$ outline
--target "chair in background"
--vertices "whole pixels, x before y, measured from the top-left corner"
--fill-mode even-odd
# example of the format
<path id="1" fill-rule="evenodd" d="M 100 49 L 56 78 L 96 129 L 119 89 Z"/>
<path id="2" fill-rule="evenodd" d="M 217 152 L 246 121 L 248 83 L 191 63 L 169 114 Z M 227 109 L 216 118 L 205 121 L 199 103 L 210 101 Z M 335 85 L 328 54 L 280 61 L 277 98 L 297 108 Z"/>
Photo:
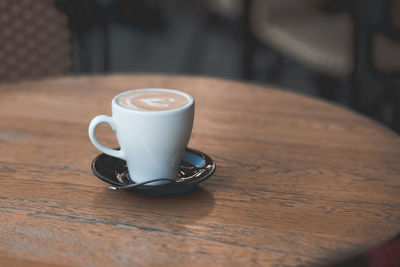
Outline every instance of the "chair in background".
<path id="1" fill-rule="evenodd" d="M 69 29 L 67 16 L 55 7 L 54 1 L 50 0 L 33 1 L 29 0 L 1 0 L 0 5 L 0 81 L 14 81 L 22 78 L 27 79 L 39 78 L 45 76 L 60 75 L 71 72 L 72 62 L 72 54 L 71 33 Z"/>
<path id="2" fill-rule="evenodd" d="M 101 28 L 106 29 L 105 17 L 99 8 L 95 9 L 94 1 L 54 0 L 42 0 L 38 1 L 24 0 L 1 0 L 0 5 L 0 81 L 14 81 L 22 79 L 30 79 L 81 72 L 88 72 L 94 69 L 92 65 L 93 44 L 96 40 L 88 41 L 87 32 L 97 24 Z M 104 51 L 99 54 L 105 57 L 101 70 L 108 70 L 108 57 L 107 36 L 99 42 L 104 44 Z"/>
<path id="3" fill-rule="evenodd" d="M 394 128 L 399 129 L 399 94 L 395 87 L 399 85 L 400 61 L 400 45 L 396 40 L 399 36 L 396 29 L 392 26 L 398 13 L 392 11 L 400 9 L 388 8 L 397 1 L 383 1 L 367 0 L 363 1 L 319 0 L 253 0 L 249 17 L 252 30 L 258 40 L 277 51 L 284 57 L 292 58 L 315 73 L 315 80 L 321 96 L 335 101 L 337 90 L 336 81 L 340 79 L 348 79 L 352 81 L 348 102 L 355 108 L 380 120 L 384 120 Z M 390 9 L 392 14 L 387 14 Z M 387 20 L 392 17 L 392 22 Z"/>

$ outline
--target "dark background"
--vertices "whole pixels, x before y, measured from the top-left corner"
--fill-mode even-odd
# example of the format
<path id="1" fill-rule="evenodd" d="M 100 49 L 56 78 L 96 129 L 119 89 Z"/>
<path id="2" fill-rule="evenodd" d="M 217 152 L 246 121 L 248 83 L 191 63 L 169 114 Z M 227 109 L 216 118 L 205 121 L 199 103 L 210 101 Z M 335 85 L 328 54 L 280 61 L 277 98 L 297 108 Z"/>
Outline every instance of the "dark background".
<path id="1" fill-rule="evenodd" d="M 0 0 L 0 45 L 0 81 L 13 82 L 23 79 L 29 79 L 62 74 L 130 73 L 134 72 L 149 73 L 193 74 L 239 80 L 245 80 L 275 86 L 279 88 L 326 99 L 354 109 L 383 123 L 396 131 L 400 131 L 400 95 L 399 91 L 400 55 L 400 35 L 398 31 L 400 24 L 400 1 L 394 0 L 185 0 L 44 0 L 37 1 L 22 0 Z M 19 61 L 31 62 L 25 59 L 37 53 L 41 46 L 42 50 L 40 60 L 31 60 L 33 66 L 27 67 L 37 72 L 18 72 Z M 45 60 L 53 56 L 53 62 L 68 62 L 58 70 L 52 62 L 40 72 L 36 66 L 44 64 Z M 52 27 L 53 31 L 47 30 L 48 36 L 35 43 L 40 47 L 35 49 L 30 40 L 38 38 L 36 32 L 46 33 L 46 29 Z M 61 42 L 70 42 L 70 49 L 57 50 Z M 64 30 L 69 31 L 68 38 L 54 37 Z M 50 15 L 50 8 L 57 8 L 58 15 Z M 31 37 L 23 41 L 24 32 L 30 32 Z M 385 41 L 387 46 L 376 43 L 379 38 Z M 33 6 L 40 2 L 46 4 L 37 9 Z M 60 17 L 65 17 L 65 22 L 56 23 Z M 38 25 L 35 29 L 23 31 L 33 25 Z M 46 44 L 52 42 L 52 47 L 44 48 Z M 24 49 L 28 52 L 18 59 Z M 69 60 L 63 60 L 61 56 L 68 56 Z M 343 57 L 347 63 L 343 65 Z"/>

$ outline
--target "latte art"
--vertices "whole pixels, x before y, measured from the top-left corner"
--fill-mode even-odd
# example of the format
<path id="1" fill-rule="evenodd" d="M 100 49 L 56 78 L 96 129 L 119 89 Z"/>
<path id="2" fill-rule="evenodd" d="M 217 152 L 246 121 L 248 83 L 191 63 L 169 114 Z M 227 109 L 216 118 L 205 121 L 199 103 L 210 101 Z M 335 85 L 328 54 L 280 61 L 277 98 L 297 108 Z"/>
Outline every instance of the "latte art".
<path id="1" fill-rule="evenodd" d="M 189 103 L 189 99 L 183 95 L 176 93 L 172 91 L 165 91 L 151 90 L 151 89 L 146 91 L 138 90 L 137 92 L 133 91 L 130 93 L 121 96 L 117 99 L 117 103 L 122 106 L 126 108 L 135 110 L 156 111 L 176 109 L 184 106 Z"/>

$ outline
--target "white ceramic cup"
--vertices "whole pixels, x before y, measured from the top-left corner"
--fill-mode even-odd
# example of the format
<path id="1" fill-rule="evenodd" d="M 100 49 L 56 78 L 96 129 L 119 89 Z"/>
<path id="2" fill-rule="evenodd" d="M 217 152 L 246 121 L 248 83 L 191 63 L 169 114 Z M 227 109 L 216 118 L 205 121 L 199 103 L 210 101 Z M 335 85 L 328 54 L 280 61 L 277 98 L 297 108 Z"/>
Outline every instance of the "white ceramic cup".
<path id="1" fill-rule="evenodd" d="M 192 129 L 194 117 L 194 99 L 190 95 L 176 90 L 155 88 L 148 88 L 144 89 L 138 89 L 133 91 L 158 91 L 169 92 L 182 95 L 188 99 L 188 104 L 175 109 L 155 111 L 141 110 L 137 110 L 126 108 L 117 103 L 117 99 L 123 95 L 131 93 L 132 91 L 124 92 L 114 97 L 112 101 L 112 117 L 104 115 L 95 116 L 90 123 L 88 131 L 90 139 L 94 146 L 105 154 L 122 159 L 126 161 L 130 177 L 135 183 L 141 183 L 156 179 L 163 178 L 176 179 L 178 174 L 181 159 L 188 143 Z M 113 130 L 116 134 L 117 140 L 120 146 L 120 150 L 111 149 L 104 146 L 98 141 L 95 135 L 95 128 L 102 123 L 107 123 Z M 165 183 L 169 181 L 150 182 L 149 185 L 155 185 Z"/>

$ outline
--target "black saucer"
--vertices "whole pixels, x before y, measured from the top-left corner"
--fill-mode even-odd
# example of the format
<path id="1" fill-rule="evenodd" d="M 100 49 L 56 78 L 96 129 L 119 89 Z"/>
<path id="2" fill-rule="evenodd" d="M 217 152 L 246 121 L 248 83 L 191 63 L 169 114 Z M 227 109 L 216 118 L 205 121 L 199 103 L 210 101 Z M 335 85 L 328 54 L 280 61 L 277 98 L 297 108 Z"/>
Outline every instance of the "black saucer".
<path id="1" fill-rule="evenodd" d="M 136 187 L 126 188 L 126 189 L 131 191 L 155 195 L 170 195 L 189 192 L 196 188 L 196 185 L 208 179 L 212 175 L 215 170 L 216 166 L 213 160 L 207 155 L 199 151 L 187 148 L 183 156 L 179 173 L 179 177 L 175 182 L 159 185 L 140 185 Z M 134 182 L 130 180 L 125 161 L 105 154 L 104 153 L 97 156 L 92 163 L 92 171 L 97 177 L 113 186 L 121 186 L 134 184 Z"/>

